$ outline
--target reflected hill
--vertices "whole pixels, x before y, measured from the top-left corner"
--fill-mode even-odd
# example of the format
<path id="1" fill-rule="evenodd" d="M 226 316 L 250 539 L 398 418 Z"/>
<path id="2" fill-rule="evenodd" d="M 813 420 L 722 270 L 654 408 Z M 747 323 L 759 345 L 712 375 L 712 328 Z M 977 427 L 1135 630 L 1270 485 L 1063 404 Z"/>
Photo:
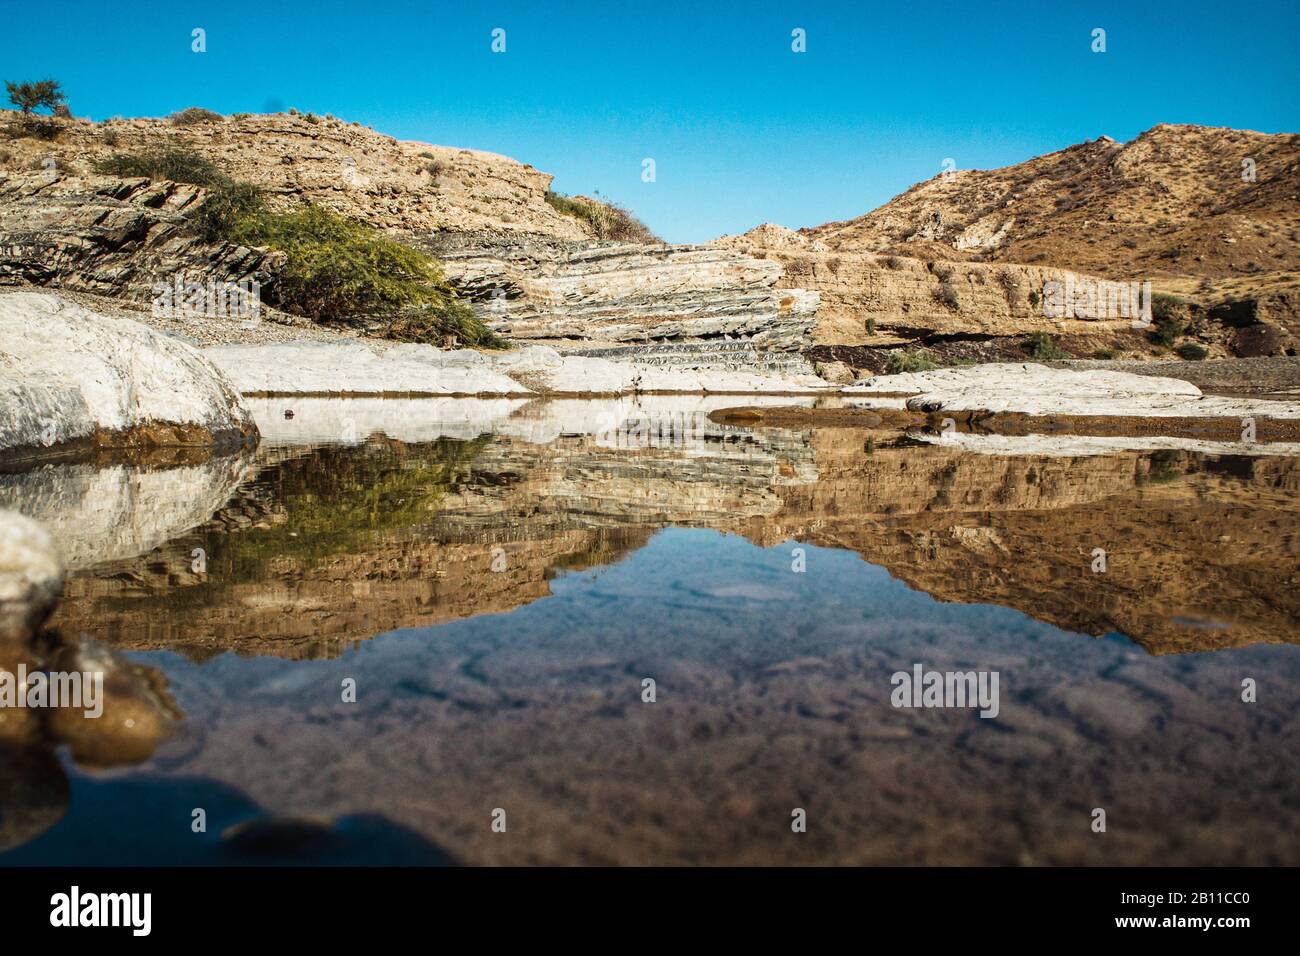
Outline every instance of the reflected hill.
<path id="1" fill-rule="evenodd" d="M 235 493 L 205 521 L 148 552 L 101 562 L 70 577 L 54 626 L 130 649 L 174 649 L 200 659 L 226 651 L 297 658 L 330 656 L 376 633 L 514 609 L 548 595 L 555 575 L 619 561 L 667 526 L 703 527 L 739 534 L 766 548 L 791 540 L 851 550 L 940 601 L 1003 604 L 1067 630 L 1094 635 L 1122 631 L 1153 655 L 1295 640 L 1293 624 L 1300 614 L 1296 567 L 1300 541 L 1300 462 L 1286 458 L 1215 458 L 1180 452 L 1127 452 L 1083 458 L 981 455 L 910 441 L 900 433 L 841 428 L 753 430 L 704 422 L 686 430 L 658 427 L 651 403 L 643 421 L 594 434 L 557 428 L 543 443 L 503 434 L 403 443 L 376 436 L 358 445 L 278 445 L 261 449 Z M 1098 547 L 1106 552 L 1106 571 L 1092 571 Z M 206 568 L 195 570 L 195 549 L 206 557 Z"/>

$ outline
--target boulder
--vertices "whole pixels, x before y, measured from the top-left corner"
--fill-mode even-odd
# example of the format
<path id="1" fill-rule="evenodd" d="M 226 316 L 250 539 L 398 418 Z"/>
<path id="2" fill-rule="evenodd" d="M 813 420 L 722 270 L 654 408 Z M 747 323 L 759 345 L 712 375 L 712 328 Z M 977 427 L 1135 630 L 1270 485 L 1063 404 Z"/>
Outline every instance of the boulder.
<path id="1" fill-rule="evenodd" d="M 240 396 L 223 374 L 191 346 L 130 320 L 106 317 L 59 296 L 32 291 L 0 295 L 0 455 L 13 458 L 38 457 L 60 446 L 111 447 L 200 446 L 241 443 L 257 436 L 256 427 Z"/>

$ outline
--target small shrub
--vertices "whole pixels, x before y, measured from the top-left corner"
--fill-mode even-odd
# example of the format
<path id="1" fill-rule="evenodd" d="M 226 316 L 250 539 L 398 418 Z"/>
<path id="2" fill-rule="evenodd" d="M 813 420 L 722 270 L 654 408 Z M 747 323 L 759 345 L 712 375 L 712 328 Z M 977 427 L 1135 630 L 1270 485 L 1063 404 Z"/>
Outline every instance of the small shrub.
<path id="1" fill-rule="evenodd" d="M 426 150 L 420 152 L 419 155 L 422 158 L 431 160 L 436 159 L 436 155 L 430 151 Z"/>
<path id="2" fill-rule="evenodd" d="M 548 190 L 545 196 L 546 202 L 561 213 L 582 220 L 588 224 L 597 238 L 648 244 L 660 241 L 644 224 L 625 208 L 602 198 L 570 197 Z"/>
<path id="3" fill-rule="evenodd" d="M 94 163 L 95 171 L 105 174 L 126 177 L 145 177 L 155 180 L 168 180 L 207 187 L 224 184 L 230 181 L 215 165 L 206 159 L 191 152 L 173 147 L 160 147 L 141 154 L 115 154 Z"/>
<path id="4" fill-rule="evenodd" d="M 874 335 L 876 328 L 876 319 L 873 317 L 868 317 L 866 321 L 866 333 L 869 335 Z"/>
<path id="5" fill-rule="evenodd" d="M 315 125 L 319 124 L 319 119 L 313 112 L 309 112 L 303 116 L 304 120 L 310 124 Z"/>
<path id="6" fill-rule="evenodd" d="M 114 146 L 118 145 L 119 139 L 119 133 L 115 130 L 105 130 L 101 136 L 102 142 L 109 146 Z"/>
<path id="7" fill-rule="evenodd" d="M 172 114 L 169 118 L 171 123 L 176 126 L 184 126 L 209 123 L 224 122 L 224 117 L 220 114 L 213 111 L 198 107 L 190 107 Z"/>
<path id="8" fill-rule="evenodd" d="M 1197 361 L 1204 360 L 1209 354 L 1208 349 L 1200 345 L 1193 343 L 1184 343 L 1176 348 L 1175 351 L 1182 359 L 1190 361 Z"/>
<path id="9" fill-rule="evenodd" d="M 899 256 L 893 255 L 889 255 L 884 260 L 886 267 L 891 270 L 898 270 L 904 268 L 904 262 Z"/>
<path id="10" fill-rule="evenodd" d="M 960 311 L 960 302 L 956 286 L 953 282 L 951 272 L 941 279 L 940 287 L 934 293 L 935 300 L 949 309 L 956 311 Z"/>
<path id="11" fill-rule="evenodd" d="M 1041 294 L 1036 290 L 1031 290 L 1028 294 L 1028 299 L 1032 308 L 1036 310 L 1041 301 Z"/>
<path id="12" fill-rule="evenodd" d="M 1068 359 L 1072 357 L 1069 353 L 1060 347 L 1054 336 L 1045 332 L 1034 332 L 1025 341 L 1021 343 L 1021 347 L 1033 361 L 1054 361 Z"/>
<path id="13" fill-rule="evenodd" d="M 886 360 L 885 370 L 886 374 L 897 374 L 928 371 L 939 367 L 930 352 L 923 349 L 912 350 L 908 349 L 896 349 L 891 351 Z"/>
<path id="14" fill-rule="evenodd" d="M 1093 352 L 1092 356 L 1094 359 L 1105 360 L 1109 360 L 1114 359 L 1116 354 L 1114 351 L 1107 349 L 1100 349 Z"/>
<path id="15" fill-rule="evenodd" d="M 441 161 L 433 160 L 422 167 L 423 171 L 427 173 L 434 181 L 438 180 L 441 175 L 445 170 L 445 166 Z"/>

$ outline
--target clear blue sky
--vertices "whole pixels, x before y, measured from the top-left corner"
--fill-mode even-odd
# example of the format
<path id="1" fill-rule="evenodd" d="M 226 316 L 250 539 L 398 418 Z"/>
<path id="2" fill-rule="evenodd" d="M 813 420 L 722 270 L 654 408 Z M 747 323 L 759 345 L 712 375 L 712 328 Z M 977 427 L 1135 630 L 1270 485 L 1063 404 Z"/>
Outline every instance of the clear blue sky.
<path id="1" fill-rule="evenodd" d="M 203 2 L 132 0 L 1 0 L 0 78 L 62 80 L 74 113 L 93 118 L 165 114 L 195 104 L 231 114 L 297 107 L 361 122 L 397 137 L 500 152 L 554 174 L 560 192 L 600 191 L 630 207 L 667 240 L 696 242 L 772 220 L 794 228 L 859 215 L 938 171 L 947 156 L 961 169 L 1002 166 L 1103 134 L 1125 140 L 1159 122 L 1201 123 L 1276 132 L 1300 131 L 1300 1 L 1242 4 L 1220 0 L 981 2 L 830 0 L 812 2 L 624 0 L 507 2 L 218 0 Z M 791 29 L 807 30 L 807 53 L 791 53 Z M 192 28 L 207 30 L 207 53 L 191 53 Z M 491 30 L 505 28 L 507 53 L 491 53 Z M 1090 52 L 1094 27 L 1106 29 L 1107 52 Z M 642 159 L 656 160 L 657 182 L 641 182 Z"/>

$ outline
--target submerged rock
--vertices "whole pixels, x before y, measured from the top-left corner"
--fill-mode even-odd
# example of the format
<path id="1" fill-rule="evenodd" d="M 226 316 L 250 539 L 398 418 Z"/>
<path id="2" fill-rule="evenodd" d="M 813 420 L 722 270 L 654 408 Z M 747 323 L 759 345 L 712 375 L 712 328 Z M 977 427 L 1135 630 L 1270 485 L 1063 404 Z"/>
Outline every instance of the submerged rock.
<path id="1" fill-rule="evenodd" d="M 247 440 L 258 433 L 236 389 L 212 363 L 185 343 L 130 320 L 106 317 L 51 293 L 20 292 L 0 296 L 0 453 L 15 458 L 40 457 L 55 448 L 203 446 Z"/>

